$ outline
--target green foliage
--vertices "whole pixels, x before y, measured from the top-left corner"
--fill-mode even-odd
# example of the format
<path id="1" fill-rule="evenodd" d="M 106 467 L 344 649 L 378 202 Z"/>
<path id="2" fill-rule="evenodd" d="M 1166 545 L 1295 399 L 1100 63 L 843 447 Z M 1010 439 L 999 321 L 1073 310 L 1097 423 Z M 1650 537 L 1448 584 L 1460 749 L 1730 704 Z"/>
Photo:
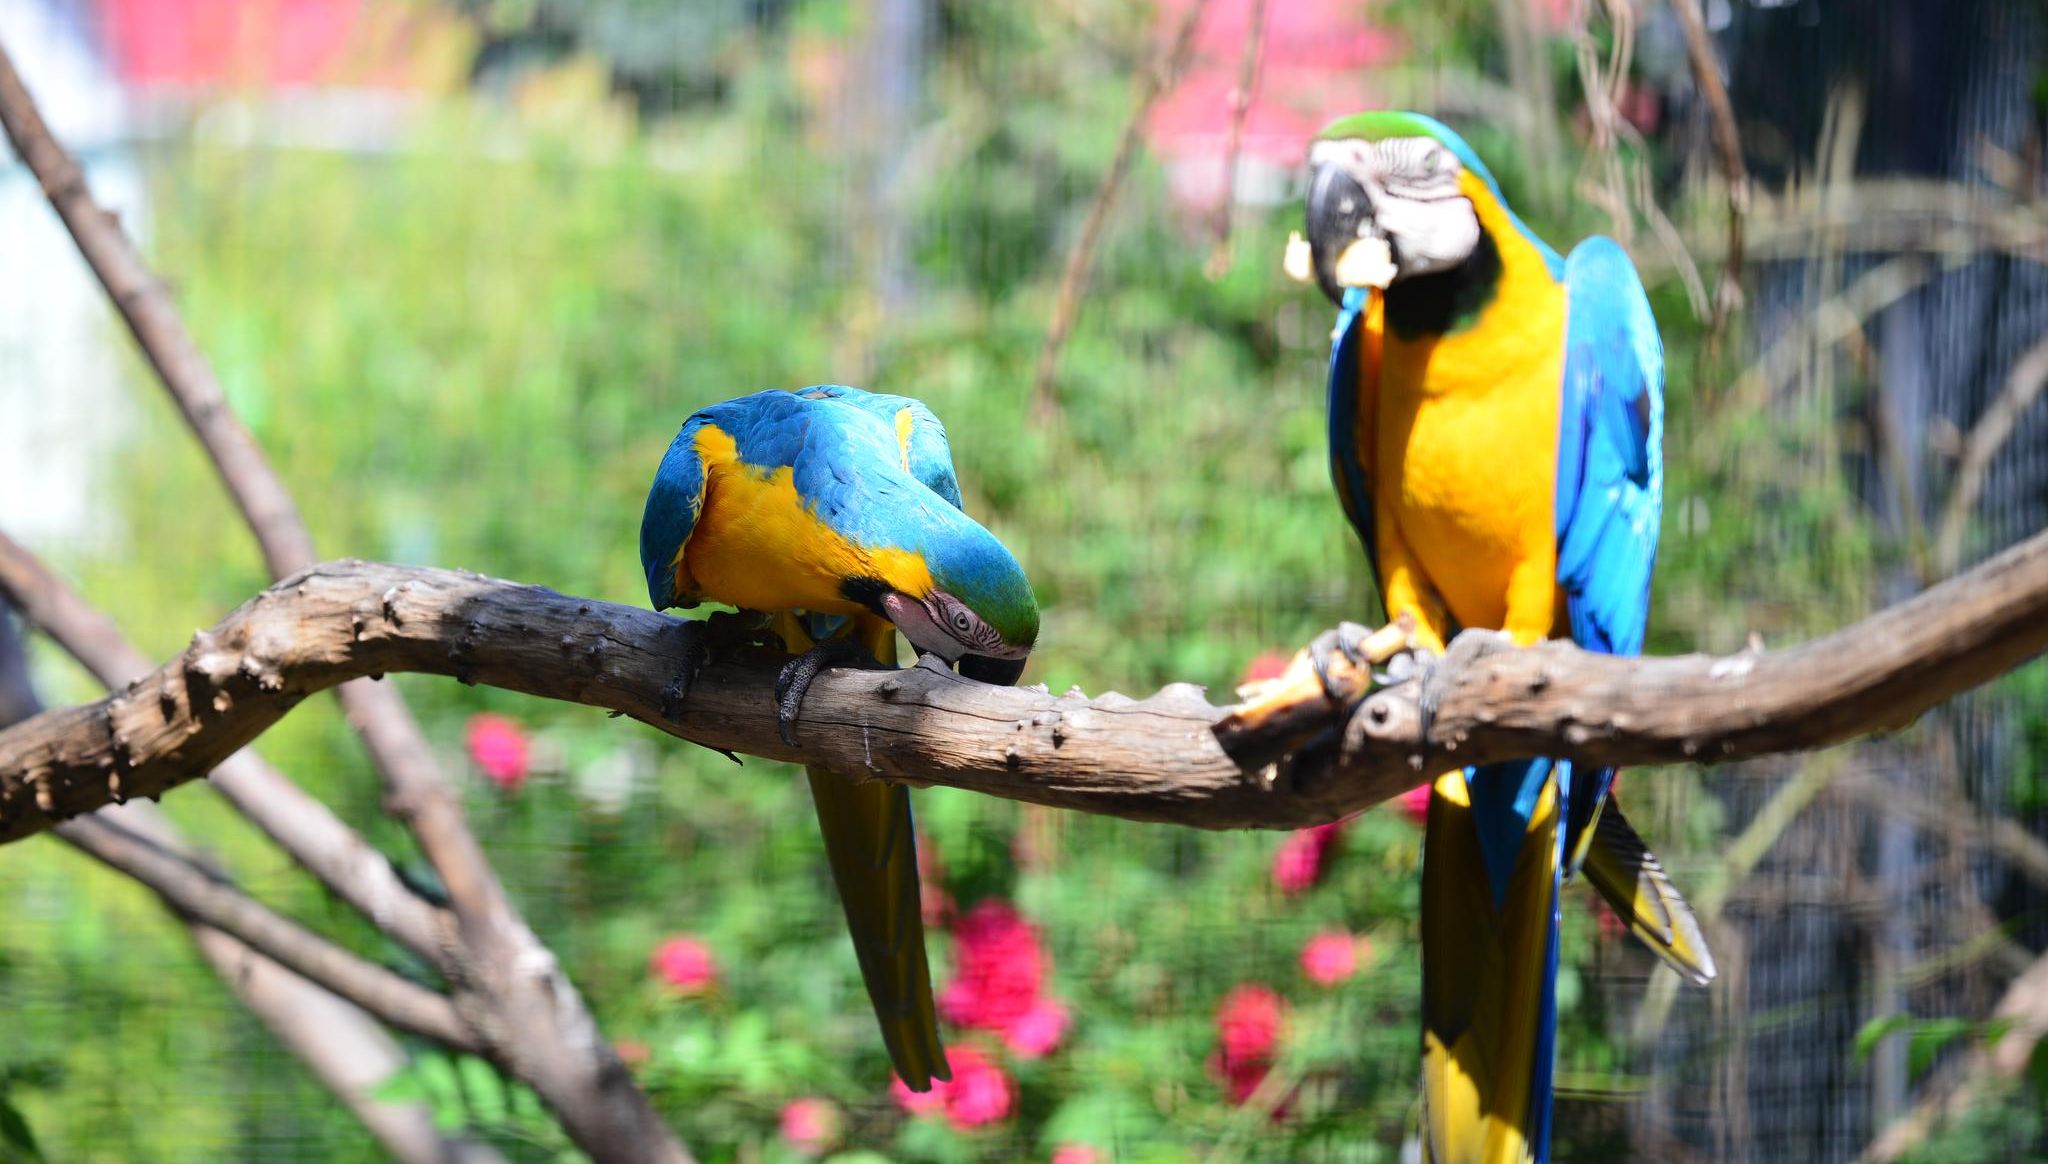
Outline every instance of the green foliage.
<path id="1" fill-rule="evenodd" d="M 1029 681 L 1142 693 L 1169 679 L 1228 688 L 1255 652 L 1292 649 L 1338 619 L 1376 616 L 1364 564 L 1327 482 L 1321 389 L 1329 309 L 1276 270 L 1293 207 L 1240 217 L 1234 267 L 1214 282 L 1201 273 L 1209 236 L 1177 220 L 1156 164 L 1134 169 L 1057 377 L 1057 422 L 1031 423 L 1030 384 L 1062 259 L 1129 106 L 1128 63 L 1077 30 L 1015 6 L 949 3 L 930 87 L 944 117 L 904 184 L 912 307 L 885 308 L 845 224 L 861 185 L 824 112 L 807 107 L 775 40 L 742 44 L 718 62 L 724 98 L 647 129 L 618 151 L 534 128 L 495 106 L 448 101 L 394 151 L 370 157 L 172 141 L 158 165 L 152 248 L 240 412 L 296 492 L 324 552 L 468 568 L 622 602 L 644 602 L 635 537 L 648 476 L 681 420 L 699 405 L 762 388 L 840 379 L 923 397 L 947 423 L 970 507 L 1030 570 L 1046 620 Z M 810 1094 L 848 1113 L 841 1162 L 1043 1158 L 1062 1143 L 1093 1143 L 1124 1159 L 1394 1160 L 1415 1119 L 1418 830 L 1384 809 L 1352 825 L 1322 886 L 1295 898 L 1271 888 L 1277 836 L 1212 834 L 1049 813 L 940 789 L 917 794 L 919 818 L 958 906 L 1005 897 L 1041 927 L 1072 1030 L 1046 1059 L 1001 1058 L 1018 1083 L 1016 1115 L 980 1131 L 906 1117 L 884 1088 L 887 1070 L 795 770 L 726 760 L 588 710 L 436 681 L 402 679 L 512 891 L 682 1137 L 706 1161 L 796 1159 L 775 1137 L 781 1105 Z M 15 1017 L 4 1053 L 48 1068 L 0 1092 L 0 1151 L 32 1152 L 31 1121 L 57 1159 L 372 1161 L 376 1146 L 226 995 L 150 899 L 50 841 L 33 841 L 0 860 L 0 897 L 21 904 L 0 934 L 0 1012 Z M 1840 418 L 1818 401 L 1771 416 L 1732 415 L 1709 396 L 1732 371 L 1699 356 L 1700 330 L 1676 292 L 1657 289 L 1671 366 L 1671 486 L 1652 649 L 1729 649 L 1752 627 L 1787 636 L 1849 620 L 1878 555 L 1838 470 L 1811 457 Z M 107 467 L 109 553 L 67 563 L 149 653 L 165 655 L 265 582 L 260 561 L 181 424 L 138 376 L 136 442 Z M 423 1052 L 382 1090 L 492 1139 L 516 1159 L 554 1159 L 567 1148 L 532 1096 L 475 1060 Z M 403 832 L 381 818 L 375 779 L 329 703 L 312 701 L 263 738 L 262 750 L 423 881 L 429 877 Z M 290 871 L 238 819 L 195 789 L 164 806 L 263 896 L 368 955 L 416 971 L 402 952 Z M 1211 1068 L 1218 1000 L 1240 982 L 1270 983 L 1293 1007 L 1277 1072 L 1294 1086 L 1283 1122 L 1230 1104 Z M 1621 1094 L 1638 1085 L 1582 969 L 1602 940 L 1578 896 L 1567 909 L 1560 1065 L 1582 1094 Z M 1689 776 L 1631 774 L 1629 801 L 1680 879 L 1719 821 Z M 515 792 L 492 787 L 461 754 L 466 718 L 484 710 L 515 717 L 533 734 L 532 778 Z M 678 930 L 706 941 L 724 971 L 711 993 L 680 997 L 649 975 L 649 952 Z M 1374 952 L 1357 979 L 1331 990 L 1303 978 L 1303 942 L 1331 927 L 1366 934 Z M 1530 174 L 1512 133 L 1475 126 L 1467 134 L 1513 195 Z M 843 5 L 809 4 L 794 19 L 803 36 L 846 36 Z M 1415 18 L 1475 39 L 1482 22 L 1418 3 Z M 1531 224 L 1559 243 L 1605 224 L 1578 218 Z M 511 24 L 560 5 L 482 4 Z M 85 686 L 44 659 L 56 696 Z M 934 934 L 936 973 L 946 979 L 950 944 Z"/>

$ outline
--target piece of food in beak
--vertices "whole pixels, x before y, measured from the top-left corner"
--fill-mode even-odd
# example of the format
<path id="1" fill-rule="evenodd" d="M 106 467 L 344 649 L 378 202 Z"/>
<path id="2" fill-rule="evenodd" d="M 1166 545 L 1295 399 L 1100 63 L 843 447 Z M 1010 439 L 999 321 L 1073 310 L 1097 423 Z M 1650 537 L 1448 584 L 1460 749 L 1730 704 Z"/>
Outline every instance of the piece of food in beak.
<path id="1" fill-rule="evenodd" d="M 1375 235 L 1368 235 L 1348 245 L 1334 265 L 1334 274 L 1340 284 L 1347 287 L 1368 287 L 1385 291 L 1399 271 L 1393 261 L 1390 245 L 1385 238 Z"/>
<path id="2" fill-rule="evenodd" d="M 1313 256 L 1312 247 L 1299 230 L 1290 232 L 1283 259 L 1283 270 L 1288 277 L 1296 282 L 1307 283 L 1314 281 Z"/>

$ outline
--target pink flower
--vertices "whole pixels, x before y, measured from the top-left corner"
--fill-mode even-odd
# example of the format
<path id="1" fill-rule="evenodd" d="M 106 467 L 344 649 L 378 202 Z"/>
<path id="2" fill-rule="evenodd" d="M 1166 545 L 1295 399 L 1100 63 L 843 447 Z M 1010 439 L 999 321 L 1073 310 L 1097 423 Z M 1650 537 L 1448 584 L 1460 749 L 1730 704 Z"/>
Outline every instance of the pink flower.
<path id="1" fill-rule="evenodd" d="M 1236 986 L 1228 993 L 1219 1007 L 1216 1019 L 1222 1051 L 1226 1060 L 1245 1060 L 1270 1057 L 1276 1049 L 1286 1009 L 1285 1001 L 1269 987 L 1254 982 Z"/>
<path id="2" fill-rule="evenodd" d="M 1287 836 L 1276 851 L 1272 868 L 1273 883 L 1283 894 L 1294 895 L 1313 887 L 1321 879 L 1329 851 L 1341 835 L 1345 821 L 1295 831 Z"/>
<path id="3" fill-rule="evenodd" d="M 1064 1003 L 1048 998 L 1040 998 L 1033 1007 L 1004 1030 L 1002 1036 L 1006 1044 L 1020 1060 L 1035 1060 L 1055 1049 L 1064 1037 L 1070 1021 L 1070 1014 Z"/>
<path id="4" fill-rule="evenodd" d="M 932 1080 L 929 1089 L 923 1092 L 914 1091 L 899 1077 L 891 1076 L 891 1093 L 903 1110 L 914 1116 L 924 1116 L 943 1112 L 950 1083 L 945 1081 Z M 958 1069 L 955 1050 L 948 1050 L 948 1058 L 955 1063 L 953 1068 L 957 1076 Z"/>
<path id="5" fill-rule="evenodd" d="M 1602 902 L 1597 916 L 1599 934 L 1602 940 L 1611 942 L 1620 940 L 1629 934 L 1629 924 L 1611 908 Z"/>
<path id="6" fill-rule="evenodd" d="M 1268 650 L 1259 653 L 1248 662 L 1236 685 L 1241 687 L 1282 677 L 1291 661 L 1291 656 L 1278 651 Z"/>
<path id="7" fill-rule="evenodd" d="M 1334 985 L 1349 978 L 1358 970 L 1361 948 L 1365 941 L 1341 930 L 1321 932 L 1311 938 L 1302 949 L 1301 962 L 1305 975 L 1314 983 L 1325 986 Z"/>
<path id="8" fill-rule="evenodd" d="M 518 790 L 529 774 L 529 742 L 523 729 L 514 721 L 494 714 L 480 713 L 470 717 L 466 731 L 466 748 L 469 756 L 486 777 L 508 792 Z"/>
<path id="9" fill-rule="evenodd" d="M 838 1141 L 843 1122 L 838 1108 L 828 1100 L 815 1097 L 804 1097 L 790 1101 L 782 1110 L 780 1117 L 780 1134 L 783 1140 L 803 1156 L 821 1156 Z"/>
<path id="10" fill-rule="evenodd" d="M 629 1067 L 638 1067 L 646 1064 L 651 1057 L 651 1049 L 646 1043 L 635 1040 L 622 1039 L 612 1042 L 613 1050 L 620 1060 Z"/>
<path id="11" fill-rule="evenodd" d="M 1221 1082 L 1231 1103 L 1241 1105 L 1246 1102 L 1271 1070 L 1271 1062 L 1265 1059 L 1233 1060 L 1220 1052 L 1211 1056 L 1208 1062 L 1209 1071 Z"/>
<path id="12" fill-rule="evenodd" d="M 955 978 L 938 994 L 937 1008 L 949 1022 L 971 1029 L 1005 1032 L 1025 1017 L 1039 1000 L 1045 974 L 1045 960 L 1036 930 L 1009 904 L 995 899 L 984 900 L 958 919 L 955 928 Z"/>
<path id="13" fill-rule="evenodd" d="M 698 939 L 684 935 L 670 938 L 657 947 L 650 960 L 652 972 L 677 992 L 688 995 L 708 992 L 716 987 L 719 975 L 717 965 L 709 948 Z"/>
<path id="14" fill-rule="evenodd" d="M 1050 1164 L 1108 1164 L 1108 1158 L 1098 1149 L 1091 1145 L 1079 1143 L 1068 1143 L 1057 1147 L 1051 1156 Z"/>
<path id="15" fill-rule="evenodd" d="M 899 1079 L 892 1080 L 892 1092 L 900 1106 L 912 1114 L 922 1116 L 937 1112 L 956 1128 L 970 1129 L 998 1122 L 1008 1117 L 1014 1104 L 1014 1085 L 1005 1072 L 976 1047 L 955 1044 L 945 1049 L 953 1077 L 950 1082 L 934 1080 L 930 1091 L 921 1094 L 912 1091 Z"/>
<path id="16" fill-rule="evenodd" d="M 1429 805 L 1432 792 L 1432 785 L 1425 783 L 1409 790 L 1396 798 L 1396 803 L 1402 813 L 1418 826 L 1426 825 Z"/>

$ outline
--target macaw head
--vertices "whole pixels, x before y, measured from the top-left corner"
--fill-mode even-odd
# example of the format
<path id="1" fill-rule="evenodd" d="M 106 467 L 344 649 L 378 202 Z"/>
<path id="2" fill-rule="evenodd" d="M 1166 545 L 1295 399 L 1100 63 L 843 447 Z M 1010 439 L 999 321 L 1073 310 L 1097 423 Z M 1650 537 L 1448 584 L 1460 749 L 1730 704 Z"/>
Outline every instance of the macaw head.
<path id="1" fill-rule="evenodd" d="M 1016 683 L 1036 642 L 1039 626 L 1038 608 L 1030 585 L 1016 558 L 994 535 L 949 505 L 939 504 L 924 508 L 918 555 L 910 566 L 883 565 L 880 578 L 864 578 L 848 585 L 856 599 L 890 620 L 920 653 L 937 655 L 969 678 L 1006 685 Z"/>
<path id="2" fill-rule="evenodd" d="M 1478 157 L 1457 134 L 1433 118 L 1409 112 L 1377 111 L 1343 117 L 1324 128 L 1312 145 L 1305 221 L 1307 262 L 1290 253 L 1290 270 L 1304 280 L 1312 274 L 1326 295 L 1341 305 L 1347 288 L 1372 287 L 1382 291 L 1407 279 L 1454 269 L 1469 260 L 1481 244 L 1482 230 L 1475 198 L 1499 198 L 1497 185 Z"/>

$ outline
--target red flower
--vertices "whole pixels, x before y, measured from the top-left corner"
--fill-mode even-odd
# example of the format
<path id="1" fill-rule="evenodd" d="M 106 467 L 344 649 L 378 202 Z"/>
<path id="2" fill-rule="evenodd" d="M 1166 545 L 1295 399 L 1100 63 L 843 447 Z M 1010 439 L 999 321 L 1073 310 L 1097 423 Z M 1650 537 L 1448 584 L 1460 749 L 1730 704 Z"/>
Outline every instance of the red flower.
<path id="1" fill-rule="evenodd" d="M 1056 1048 L 1063 1038 L 1070 1021 L 1069 1011 L 1063 1003 L 1049 998 L 1041 998 L 1032 1008 L 1003 1031 L 1003 1039 L 1012 1052 L 1020 1059 L 1029 1061 L 1039 1058 Z"/>
<path id="2" fill-rule="evenodd" d="M 1370 948 L 1365 939 L 1341 930 L 1319 932 L 1305 944 L 1301 956 L 1302 969 L 1308 978 L 1319 985 L 1330 986 L 1350 978 L 1359 968 L 1362 957 Z"/>
<path id="3" fill-rule="evenodd" d="M 1245 1060 L 1271 1057 L 1276 1050 L 1287 1004 L 1274 990 L 1261 984 L 1247 983 L 1234 988 L 1228 993 L 1219 1007 L 1217 1017 L 1219 1040 L 1225 1060 Z"/>
<path id="4" fill-rule="evenodd" d="M 1005 1032 L 1029 1014 L 1040 997 L 1045 974 L 1045 961 L 1036 930 L 1007 902 L 988 898 L 958 919 L 955 928 L 955 978 L 941 991 L 937 1001 L 939 1011 L 949 1022 L 968 1028 Z"/>
<path id="5" fill-rule="evenodd" d="M 1051 1156 L 1050 1164 L 1108 1164 L 1108 1157 L 1097 1148 L 1091 1145 L 1080 1143 L 1069 1143 L 1058 1146 Z"/>
<path id="6" fill-rule="evenodd" d="M 1224 1084 L 1225 1092 L 1232 1104 L 1241 1105 L 1246 1102 L 1271 1070 L 1271 1063 L 1265 1059 L 1245 1060 L 1232 1060 L 1227 1056 L 1219 1053 L 1210 1057 L 1208 1064 L 1211 1073 Z"/>
<path id="7" fill-rule="evenodd" d="M 1007 1074 L 976 1047 L 955 1044 L 945 1050 L 954 1077 L 950 1082 L 934 1080 L 930 1091 L 921 1094 L 912 1091 L 899 1079 L 892 1080 L 892 1092 L 900 1106 L 913 1115 L 941 1114 L 955 1128 L 970 1129 L 998 1122 L 1008 1117 L 1014 1104 L 1015 1088 Z"/>
<path id="8" fill-rule="evenodd" d="M 804 1097 L 789 1101 L 780 1114 L 780 1134 L 783 1140 L 800 1154 L 807 1156 L 821 1156 L 838 1141 L 843 1122 L 838 1108 L 828 1100 L 815 1097 Z"/>
<path id="9" fill-rule="evenodd" d="M 1426 783 L 1417 786 L 1400 795 L 1395 801 L 1402 813 L 1418 826 L 1426 825 L 1429 804 L 1432 792 L 1432 786 Z"/>
<path id="10" fill-rule="evenodd" d="M 1285 674 L 1292 657 L 1279 651 L 1268 650 L 1259 653 L 1247 663 L 1236 685 L 1241 687 L 1278 678 Z"/>
<path id="11" fill-rule="evenodd" d="M 1340 836 L 1346 822 L 1338 822 L 1295 831 L 1287 836 L 1276 851 L 1272 868 L 1273 883 L 1283 894 L 1292 895 L 1303 892 L 1317 884 L 1323 874 L 1328 853 Z"/>
<path id="12" fill-rule="evenodd" d="M 698 939 L 685 935 L 670 938 L 657 947 L 649 961 L 654 974 L 678 993 L 693 994 L 703 993 L 715 988 L 719 975 L 716 963 L 708 947 Z"/>
<path id="13" fill-rule="evenodd" d="M 651 1049 L 646 1043 L 635 1040 L 620 1039 L 613 1042 L 613 1050 L 620 1060 L 629 1067 L 638 1067 L 646 1064 L 651 1057 Z"/>
<path id="14" fill-rule="evenodd" d="M 517 791 L 529 774 L 529 742 L 523 729 L 514 721 L 494 714 L 480 713 L 470 717 L 466 731 L 466 746 L 469 757 L 487 777 L 506 791 Z"/>

